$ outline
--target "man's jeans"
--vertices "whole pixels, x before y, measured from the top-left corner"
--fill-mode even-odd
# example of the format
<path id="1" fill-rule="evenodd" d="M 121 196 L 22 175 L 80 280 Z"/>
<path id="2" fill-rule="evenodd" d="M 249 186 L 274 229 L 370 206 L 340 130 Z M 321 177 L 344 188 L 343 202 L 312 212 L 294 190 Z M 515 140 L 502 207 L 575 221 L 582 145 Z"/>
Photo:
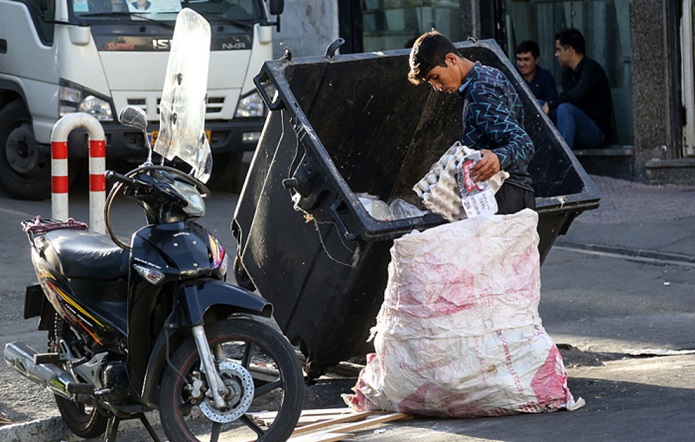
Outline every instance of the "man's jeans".
<path id="1" fill-rule="evenodd" d="M 574 105 L 569 103 L 561 103 L 558 107 L 552 110 L 549 115 L 561 135 L 571 149 L 589 149 L 601 147 L 605 141 L 605 136 L 601 130 L 591 118 L 587 116 L 584 112 Z"/>

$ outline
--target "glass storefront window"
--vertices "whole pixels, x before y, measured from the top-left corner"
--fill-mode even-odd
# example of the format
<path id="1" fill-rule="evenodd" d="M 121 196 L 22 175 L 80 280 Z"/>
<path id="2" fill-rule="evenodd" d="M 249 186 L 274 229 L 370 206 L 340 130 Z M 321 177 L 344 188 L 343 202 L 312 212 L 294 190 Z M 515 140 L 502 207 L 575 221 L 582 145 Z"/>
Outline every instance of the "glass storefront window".
<path id="1" fill-rule="evenodd" d="M 454 41 L 463 40 L 461 33 L 459 0 L 362 0 L 363 24 L 363 43 L 365 52 L 404 48 L 411 44 L 417 36 L 434 28 Z"/>
<path id="2" fill-rule="evenodd" d="M 506 16 L 493 18 L 497 24 L 504 23 L 505 47 L 510 60 L 515 60 L 515 48 L 522 40 L 535 40 L 541 48 L 541 65 L 551 71 L 560 87 L 562 70 L 554 58 L 554 35 L 564 28 L 575 27 L 583 33 L 587 43 L 587 55 L 597 61 L 604 67 L 611 86 L 614 112 L 612 144 L 633 145 L 632 96 L 630 22 L 630 0 L 498 0 Z M 461 27 L 461 6 L 464 2 L 457 0 L 362 0 L 363 36 L 363 50 L 368 52 L 408 47 L 418 35 L 434 28 L 446 35 L 453 41 L 464 41 L 469 35 L 463 35 Z M 481 2 L 491 0 L 471 0 Z"/>
<path id="3" fill-rule="evenodd" d="M 613 144 L 633 145 L 631 57 L 629 0 L 585 0 L 569 1 L 547 0 L 506 0 L 506 44 L 508 55 L 511 60 L 515 60 L 515 48 L 522 40 L 534 40 L 539 44 L 541 51 L 541 65 L 553 73 L 559 88 L 562 70 L 554 58 L 554 35 L 562 29 L 572 27 L 579 29 L 585 37 L 587 45 L 587 55 L 600 63 L 606 72 L 611 86 L 614 112 L 613 129 Z"/>

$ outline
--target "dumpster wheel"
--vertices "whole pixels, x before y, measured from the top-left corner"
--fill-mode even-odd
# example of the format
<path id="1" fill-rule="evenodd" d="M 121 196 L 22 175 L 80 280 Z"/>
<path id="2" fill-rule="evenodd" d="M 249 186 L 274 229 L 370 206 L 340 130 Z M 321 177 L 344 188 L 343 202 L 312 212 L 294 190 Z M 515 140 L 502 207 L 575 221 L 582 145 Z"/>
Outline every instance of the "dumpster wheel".
<path id="1" fill-rule="evenodd" d="M 240 256 L 236 255 L 233 263 L 234 275 L 238 286 L 239 286 L 250 291 L 255 291 L 256 288 L 253 282 L 241 263 Z"/>

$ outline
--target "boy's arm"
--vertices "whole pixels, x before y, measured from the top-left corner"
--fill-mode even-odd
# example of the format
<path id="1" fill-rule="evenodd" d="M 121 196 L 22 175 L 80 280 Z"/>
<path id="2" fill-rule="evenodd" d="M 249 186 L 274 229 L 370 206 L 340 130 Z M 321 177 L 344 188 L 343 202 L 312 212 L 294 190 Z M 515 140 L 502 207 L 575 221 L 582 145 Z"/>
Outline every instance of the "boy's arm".
<path id="1" fill-rule="evenodd" d="M 470 96 L 468 114 L 474 124 L 485 136 L 499 160 L 500 168 L 506 170 L 513 167 L 522 167 L 528 163 L 534 152 L 534 146 L 529 136 L 517 120 L 508 103 L 513 100 L 521 100 L 511 86 L 506 88 L 497 82 L 486 81 L 479 87 L 474 88 Z"/>

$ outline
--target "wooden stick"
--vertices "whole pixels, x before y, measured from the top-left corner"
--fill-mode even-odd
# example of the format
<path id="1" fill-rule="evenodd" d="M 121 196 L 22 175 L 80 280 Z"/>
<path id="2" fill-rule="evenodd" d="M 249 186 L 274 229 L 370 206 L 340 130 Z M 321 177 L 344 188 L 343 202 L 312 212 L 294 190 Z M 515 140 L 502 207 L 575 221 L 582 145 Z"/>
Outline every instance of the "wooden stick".
<path id="1" fill-rule="evenodd" d="M 378 413 L 377 411 L 368 411 L 364 412 L 356 413 L 317 423 L 296 428 L 292 434 L 294 435 L 304 433 L 315 430 L 328 427 L 334 425 L 347 422 L 353 422 L 357 420 L 363 419 Z"/>
<path id="2" fill-rule="evenodd" d="M 331 432 L 348 432 L 360 429 L 371 426 L 376 424 L 389 422 L 397 420 L 408 419 L 412 417 L 408 414 L 402 413 L 391 413 L 387 414 L 378 416 L 372 418 L 368 418 L 360 422 L 347 424 L 342 426 L 337 427 L 331 430 Z"/>
<path id="3" fill-rule="evenodd" d="M 352 438 L 351 434 L 336 433 L 330 432 L 322 432 L 313 434 L 308 434 L 301 436 L 288 439 L 293 442 L 330 442 L 341 441 L 347 439 Z"/>

